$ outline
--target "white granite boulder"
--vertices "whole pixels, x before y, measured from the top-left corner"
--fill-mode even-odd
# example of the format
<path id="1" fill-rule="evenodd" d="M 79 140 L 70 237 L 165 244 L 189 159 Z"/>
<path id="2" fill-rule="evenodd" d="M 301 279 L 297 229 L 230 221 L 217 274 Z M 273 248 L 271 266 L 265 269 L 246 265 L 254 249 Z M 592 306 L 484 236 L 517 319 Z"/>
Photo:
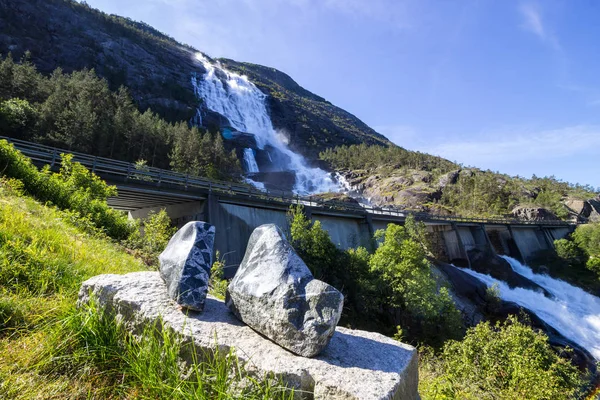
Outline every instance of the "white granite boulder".
<path id="1" fill-rule="evenodd" d="M 163 252 L 159 255 L 160 269 L 160 275 L 166 283 L 169 296 L 183 307 L 196 311 L 202 311 L 207 294 L 212 264 L 215 227 L 207 223 L 198 221 L 191 221 L 174 234 Z"/>
<path id="2" fill-rule="evenodd" d="M 235 315 L 253 329 L 285 348 L 301 356 L 312 357 L 320 353 L 327 345 L 334 332 L 342 312 L 344 297 L 337 289 L 321 281 L 314 279 L 310 271 L 294 250 L 278 227 L 272 224 L 260 226 L 254 230 L 249 240 L 244 258 L 227 290 L 226 303 Z"/>
<path id="3" fill-rule="evenodd" d="M 201 359 L 207 354 L 213 354 L 217 349 L 226 353 L 231 349 L 235 351 L 242 372 L 256 379 L 274 376 L 281 379 L 288 388 L 295 389 L 295 398 L 317 400 L 331 399 L 375 400 L 418 400 L 418 361 L 417 352 L 413 347 L 376 333 L 346 329 L 338 326 L 326 349 L 316 357 L 308 358 L 295 355 L 260 335 L 237 319 L 221 301 L 207 296 L 204 313 L 188 313 L 167 296 L 166 286 L 157 272 L 138 272 L 124 275 L 102 275 L 91 278 L 83 283 L 79 293 L 79 305 L 86 304 L 93 297 L 96 304 L 112 314 L 131 331 L 138 332 L 148 325 L 159 327 L 179 335 L 183 343 L 194 343 L 186 348 L 197 353 L 194 357 L 187 353 L 181 354 L 184 360 Z"/>

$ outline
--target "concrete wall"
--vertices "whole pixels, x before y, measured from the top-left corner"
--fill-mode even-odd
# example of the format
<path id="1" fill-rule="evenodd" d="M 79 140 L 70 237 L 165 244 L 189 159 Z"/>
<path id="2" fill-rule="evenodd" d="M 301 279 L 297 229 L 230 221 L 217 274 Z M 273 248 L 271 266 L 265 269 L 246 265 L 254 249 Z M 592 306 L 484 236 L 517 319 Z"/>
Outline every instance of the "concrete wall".
<path id="1" fill-rule="evenodd" d="M 322 226 L 328 233 L 333 243 L 339 248 L 344 249 L 355 248 L 359 246 L 368 247 L 370 239 L 369 228 L 365 220 L 366 219 L 351 219 L 333 216 L 317 215 L 312 215 L 312 221 L 319 220 Z"/>
<path id="2" fill-rule="evenodd" d="M 468 251 L 476 248 L 477 246 L 475 239 L 471 231 L 470 227 L 466 226 L 456 227 L 457 232 L 460 236 L 460 238 L 465 249 L 466 250 Z"/>
<path id="3" fill-rule="evenodd" d="M 449 261 L 452 262 L 456 260 L 461 260 L 465 259 L 464 251 L 460 244 L 460 240 L 457 231 L 450 229 L 443 231 L 443 236 L 446 246 L 446 253 Z"/>
<path id="4" fill-rule="evenodd" d="M 228 269 L 225 274 L 231 277 L 243 258 L 248 240 L 253 230 L 263 224 L 273 223 L 288 233 L 287 209 L 256 208 L 251 205 L 242 205 L 222 203 L 215 197 L 211 197 L 207 200 L 182 203 L 160 207 L 146 208 L 130 212 L 130 218 L 144 218 L 152 211 L 157 211 L 164 208 L 177 226 L 181 226 L 192 220 L 204 220 L 216 226 L 217 230 L 215 247 L 225 259 Z M 537 226 L 472 225 L 466 226 L 434 224 L 426 226 L 432 237 L 436 255 L 439 259 L 450 262 L 462 260 L 467 262 L 467 251 L 474 249 L 484 249 L 491 245 L 497 254 L 503 254 L 526 261 L 538 251 L 553 249 L 553 240 L 565 237 L 573 230 L 569 227 L 545 228 Z M 390 222 L 378 220 L 367 222 L 367 218 L 358 218 L 310 213 L 313 221 L 319 220 L 322 226 L 329 234 L 332 241 L 338 248 L 345 249 L 361 246 L 370 247 L 372 233 L 379 229 L 386 229 Z"/>
<path id="5" fill-rule="evenodd" d="M 215 250 L 219 250 L 220 254 L 225 258 L 226 268 L 225 273 L 227 277 L 232 276 L 243 258 L 248 240 L 254 229 L 260 225 L 272 223 L 278 226 L 284 231 L 288 230 L 287 216 L 285 211 L 257 208 L 216 202 L 213 207 L 216 209 L 210 211 L 210 223 L 216 226 Z"/>
<path id="6" fill-rule="evenodd" d="M 520 255 L 517 247 L 512 237 L 512 233 L 510 231 L 507 226 L 501 225 L 486 225 L 485 228 L 487 234 L 490 240 L 492 246 L 496 253 L 502 255 L 507 255 L 519 259 Z"/>
<path id="7" fill-rule="evenodd" d="M 205 201 L 194 201 L 192 202 L 188 202 L 163 206 L 145 208 L 132 211 L 129 212 L 129 218 L 131 219 L 146 218 L 152 211 L 157 212 L 164 208 L 167 213 L 175 225 L 175 226 L 180 227 L 193 220 L 204 220 L 205 216 Z"/>
<path id="8" fill-rule="evenodd" d="M 526 261 L 531 258 L 535 253 L 539 251 L 552 249 L 543 236 L 543 232 L 537 227 L 526 228 L 516 227 L 512 228 L 513 237 L 525 262 Z"/>
<path id="9" fill-rule="evenodd" d="M 572 227 L 567 227 L 563 228 L 543 228 L 543 231 L 547 233 L 550 237 L 552 241 L 564 238 L 572 232 L 574 228 Z"/>

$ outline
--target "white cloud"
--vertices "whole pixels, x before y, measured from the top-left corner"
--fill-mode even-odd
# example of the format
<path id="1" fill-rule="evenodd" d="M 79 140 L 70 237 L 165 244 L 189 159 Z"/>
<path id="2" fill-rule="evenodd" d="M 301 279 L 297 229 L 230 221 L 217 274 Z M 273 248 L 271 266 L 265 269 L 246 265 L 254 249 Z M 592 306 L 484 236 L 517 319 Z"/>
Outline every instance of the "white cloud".
<path id="1" fill-rule="evenodd" d="M 493 164 L 499 164 L 527 160 L 555 160 L 582 155 L 594 155 L 600 158 L 600 126 L 593 126 L 579 125 L 560 129 L 535 132 L 520 132 L 515 134 L 489 133 L 482 136 L 493 139 L 481 140 L 472 140 L 443 143 L 427 148 L 427 151 L 452 160 L 466 161 L 470 164 L 483 166 Z"/>

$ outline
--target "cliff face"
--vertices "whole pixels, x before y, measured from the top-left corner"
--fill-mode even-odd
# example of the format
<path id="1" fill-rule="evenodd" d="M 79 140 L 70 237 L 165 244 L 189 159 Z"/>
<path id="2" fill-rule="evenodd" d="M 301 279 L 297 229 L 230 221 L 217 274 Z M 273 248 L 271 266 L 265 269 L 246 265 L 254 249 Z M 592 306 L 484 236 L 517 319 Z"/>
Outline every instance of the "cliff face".
<path id="1" fill-rule="evenodd" d="M 71 0 L 0 0 L 0 54 L 12 53 L 15 59 L 21 58 L 28 50 L 31 54 L 30 59 L 41 72 L 50 74 L 57 66 L 68 72 L 85 68 L 94 69 L 101 76 L 107 79 L 112 88 L 126 85 L 142 110 L 151 108 L 169 121 L 188 120 L 193 116 L 199 102 L 192 91 L 191 76 L 195 73 L 202 75 L 205 71 L 195 57 L 197 50 L 181 44 L 147 25 L 124 18 L 106 14 Z M 354 116 L 301 87 L 287 75 L 272 68 L 226 60 L 220 60 L 226 67 L 246 74 L 261 90 L 269 95 L 268 103 L 275 128 L 284 130 L 290 137 L 291 147 L 312 159 L 317 159 L 318 151 L 341 144 L 368 143 L 388 144 L 387 140 Z"/>
<path id="2" fill-rule="evenodd" d="M 57 66 L 68 72 L 85 68 L 94 69 L 101 76 L 107 79 L 112 88 L 127 86 L 141 109 L 151 108 L 169 120 L 178 120 L 191 118 L 198 102 L 190 87 L 191 73 L 204 71 L 194 60 L 194 50 L 183 46 L 146 25 L 102 13 L 87 6 L 68 0 L 0 0 L 0 53 L 5 54 L 11 52 L 15 59 L 19 59 L 28 50 L 31 54 L 31 60 L 41 72 L 50 74 Z"/>

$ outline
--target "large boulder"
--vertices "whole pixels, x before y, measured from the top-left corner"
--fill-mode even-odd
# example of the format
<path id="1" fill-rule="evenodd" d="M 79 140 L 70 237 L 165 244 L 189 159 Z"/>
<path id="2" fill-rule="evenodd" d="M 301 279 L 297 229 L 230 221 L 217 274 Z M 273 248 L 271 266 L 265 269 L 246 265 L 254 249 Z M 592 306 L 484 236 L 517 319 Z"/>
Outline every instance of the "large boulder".
<path id="1" fill-rule="evenodd" d="M 285 238 L 281 230 L 275 224 L 261 225 L 254 230 L 249 240 L 245 256 L 227 290 L 226 303 L 235 315 L 252 328 L 295 354 L 310 357 L 317 355 L 326 347 L 334 332 L 343 308 L 343 295 L 333 287 L 321 281 L 314 279 L 310 271 Z"/>
<path id="2" fill-rule="evenodd" d="M 273 376 L 279 379 L 290 389 L 295 389 L 294 398 L 319 400 L 328 399 L 382 400 L 397 399 L 413 400 L 418 398 L 418 367 L 417 352 L 413 347 L 376 333 L 347 329 L 338 327 L 326 349 L 316 358 L 306 358 L 295 355 L 262 336 L 236 319 L 222 301 L 208 296 L 204 312 L 191 314 L 179 308 L 167 294 L 166 287 L 157 272 L 139 272 L 123 275 L 102 275 L 94 277 L 84 282 L 79 293 L 79 305 L 93 301 L 106 311 L 111 313 L 133 332 L 139 332 L 149 325 L 175 333 L 183 343 L 192 344 L 183 348 L 182 358 L 186 360 L 202 360 L 208 354 L 227 354 L 233 349 L 238 360 L 236 373 L 242 372 L 256 379 Z"/>
<path id="3" fill-rule="evenodd" d="M 193 221 L 188 223 L 177 232 L 170 240 L 166 248 L 159 256 L 160 268 L 160 274 L 167 286 L 169 296 L 183 307 L 196 311 L 202 311 L 207 294 L 212 262 L 215 227 L 207 223 L 198 221 Z"/>

